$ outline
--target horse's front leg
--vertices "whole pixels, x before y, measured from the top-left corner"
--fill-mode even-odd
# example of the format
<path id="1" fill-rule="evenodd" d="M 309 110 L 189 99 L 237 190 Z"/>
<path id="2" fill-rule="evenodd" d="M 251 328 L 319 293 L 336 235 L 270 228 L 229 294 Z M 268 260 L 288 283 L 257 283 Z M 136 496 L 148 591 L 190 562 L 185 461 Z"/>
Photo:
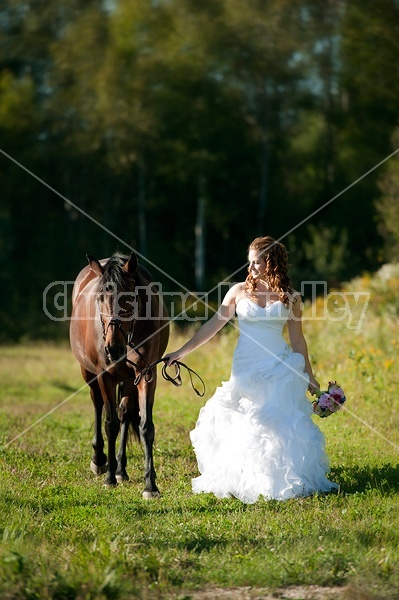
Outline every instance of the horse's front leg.
<path id="1" fill-rule="evenodd" d="M 116 408 L 116 390 L 117 384 L 115 379 L 104 373 L 98 377 L 99 386 L 103 397 L 105 410 L 105 428 L 108 444 L 108 467 L 104 485 L 117 485 L 116 474 L 117 463 L 116 456 L 116 441 L 120 427 L 120 423 Z"/>
<path id="2" fill-rule="evenodd" d="M 126 471 L 127 459 L 126 450 L 130 426 L 134 433 L 139 437 L 138 426 L 139 421 L 138 400 L 138 395 L 137 388 L 134 384 L 133 380 L 126 380 L 121 384 L 121 393 L 122 397 L 118 409 L 121 426 L 120 433 L 120 445 L 117 457 L 117 463 L 116 478 L 119 483 L 130 480 Z"/>
<path id="3" fill-rule="evenodd" d="M 93 403 L 95 414 L 95 430 L 92 443 L 93 451 L 90 467 L 94 474 L 99 475 L 105 473 L 107 468 L 106 466 L 107 458 L 104 452 L 104 441 L 102 433 L 102 422 L 103 398 L 96 376 L 82 367 L 82 374 L 84 379 L 89 386 L 91 398 Z"/>
<path id="4" fill-rule="evenodd" d="M 144 462 L 145 460 L 144 470 L 145 488 L 143 492 L 143 498 L 147 499 L 159 497 L 160 493 L 156 485 L 156 475 L 153 460 L 153 445 L 155 434 L 155 428 L 153 422 L 153 415 L 152 413 L 154 400 L 154 396 L 156 384 L 156 375 L 154 379 L 150 384 L 143 380 L 138 385 L 139 398 L 140 420 L 139 430 L 140 438 L 144 452 Z"/>

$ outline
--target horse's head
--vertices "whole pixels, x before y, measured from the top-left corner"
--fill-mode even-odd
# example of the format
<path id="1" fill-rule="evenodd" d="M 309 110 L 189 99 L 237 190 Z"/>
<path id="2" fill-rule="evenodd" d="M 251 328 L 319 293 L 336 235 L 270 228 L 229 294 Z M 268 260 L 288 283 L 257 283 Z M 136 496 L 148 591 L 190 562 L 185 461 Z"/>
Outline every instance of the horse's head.
<path id="1" fill-rule="evenodd" d="M 103 267 L 95 257 L 87 256 L 91 270 L 100 278 L 96 291 L 96 296 L 102 327 L 105 357 L 108 363 L 115 362 L 121 359 L 126 353 L 126 346 L 132 340 L 137 301 L 134 276 L 137 270 L 138 263 L 136 254 L 133 252 L 129 257 L 119 254 L 114 254 Z"/>

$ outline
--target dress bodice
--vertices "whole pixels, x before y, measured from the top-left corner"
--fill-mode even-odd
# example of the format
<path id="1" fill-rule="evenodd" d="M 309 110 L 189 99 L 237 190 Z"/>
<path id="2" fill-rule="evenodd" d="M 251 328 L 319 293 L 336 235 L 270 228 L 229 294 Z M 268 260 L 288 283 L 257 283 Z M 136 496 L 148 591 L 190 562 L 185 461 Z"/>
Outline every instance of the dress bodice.
<path id="1" fill-rule="evenodd" d="M 289 313 L 289 309 L 280 301 L 269 303 L 266 307 L 262 307 L 246 297 L 242 297 L 236 304 L 236 313 L 238 317 L 240 332 L 245 331 L 251 332 L 252 335 L 264 337 L 277 335 L 281 337 L 283 328 L 287 321 Z"/>
<path id="2" fill-rule="evenodd" d="M 280 301 L 273 302 L 265 307 L 261 307 L 248 298 L 244 297 L 237 302 L 236 309 L 238 320 L 240 334 L 236 348 L 233 361 L 233 370 L 235 371 L 239 368 L 253 368 L 259 361 L 276 356 L 281 356 L 282 353 L 286 352 L 288 347 L 282 334 L 284 326 L 287 321 L 289 313 L 289 309 Z"/>

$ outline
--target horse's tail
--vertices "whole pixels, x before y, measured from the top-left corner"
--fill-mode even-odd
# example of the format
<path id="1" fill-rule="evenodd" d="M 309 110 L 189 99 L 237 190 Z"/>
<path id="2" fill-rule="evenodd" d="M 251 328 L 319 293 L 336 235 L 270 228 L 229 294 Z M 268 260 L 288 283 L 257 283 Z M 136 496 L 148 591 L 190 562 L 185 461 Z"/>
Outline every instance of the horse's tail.
<path id="1" fill-rule="evenodd" d="M 129 431 L 136 440 L 140 442 L 140 438 L 139 427 L 140 422 L 139 405 L 136 397 L 134 401 L 129 407 Z M 122 399 L 124 395 L 123 389 L 124 383 L 123 381 L 118 384 L 117 396 L 118 406 L 119 413 L 121 418 L 121 413 L 127 409 L 123 406 Z"/>
<path id="2" fill-rule="evenodd" d="M 130 432 L 131 430 L 133 436 L 136 440 L 140 442 L 140 438 L 139 427 L 140 421 L 139 404 L 137 398 L 134 403 L 133 411 L 131 415 L 130 426 Z"/>

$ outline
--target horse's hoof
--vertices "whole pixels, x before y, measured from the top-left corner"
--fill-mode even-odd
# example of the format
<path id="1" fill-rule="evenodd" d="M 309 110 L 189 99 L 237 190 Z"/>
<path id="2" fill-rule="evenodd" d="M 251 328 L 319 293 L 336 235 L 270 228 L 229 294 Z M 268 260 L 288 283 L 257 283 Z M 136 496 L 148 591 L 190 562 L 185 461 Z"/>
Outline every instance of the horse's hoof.
<path id="1" fill-rule="evenodd" d="M 118 483 L 122 483 L 130 481 L 129 480 L 129 476 L 125 473 L 121 473 L 123 474 L 116 474 L 116 479 Z"/>
<path id="2" fill-rule="evenodd" d="M 161 495 L 159 491 L 153 491 L 145 490 L 143 493 L 143 499 L 149 500 L 151 499 L 160 498 Z"/>
<path id="3" fill-rule="evenodd" d="M 111 483 L 107 482 L 106 481 L 103 485 L 104 488 L 108 489 L 112 488 L 116 488 L 118 484 L 116 483 L 118 482 Z"/>
<path id="4" fill-rule="evenodd" d="M 91 469 L 94 474 L 98 476 L 104 474 L 107 470 L 107 464 L 103 465 L 97 465 L 92 461 L 91 460 L 90 467 Z"/>

